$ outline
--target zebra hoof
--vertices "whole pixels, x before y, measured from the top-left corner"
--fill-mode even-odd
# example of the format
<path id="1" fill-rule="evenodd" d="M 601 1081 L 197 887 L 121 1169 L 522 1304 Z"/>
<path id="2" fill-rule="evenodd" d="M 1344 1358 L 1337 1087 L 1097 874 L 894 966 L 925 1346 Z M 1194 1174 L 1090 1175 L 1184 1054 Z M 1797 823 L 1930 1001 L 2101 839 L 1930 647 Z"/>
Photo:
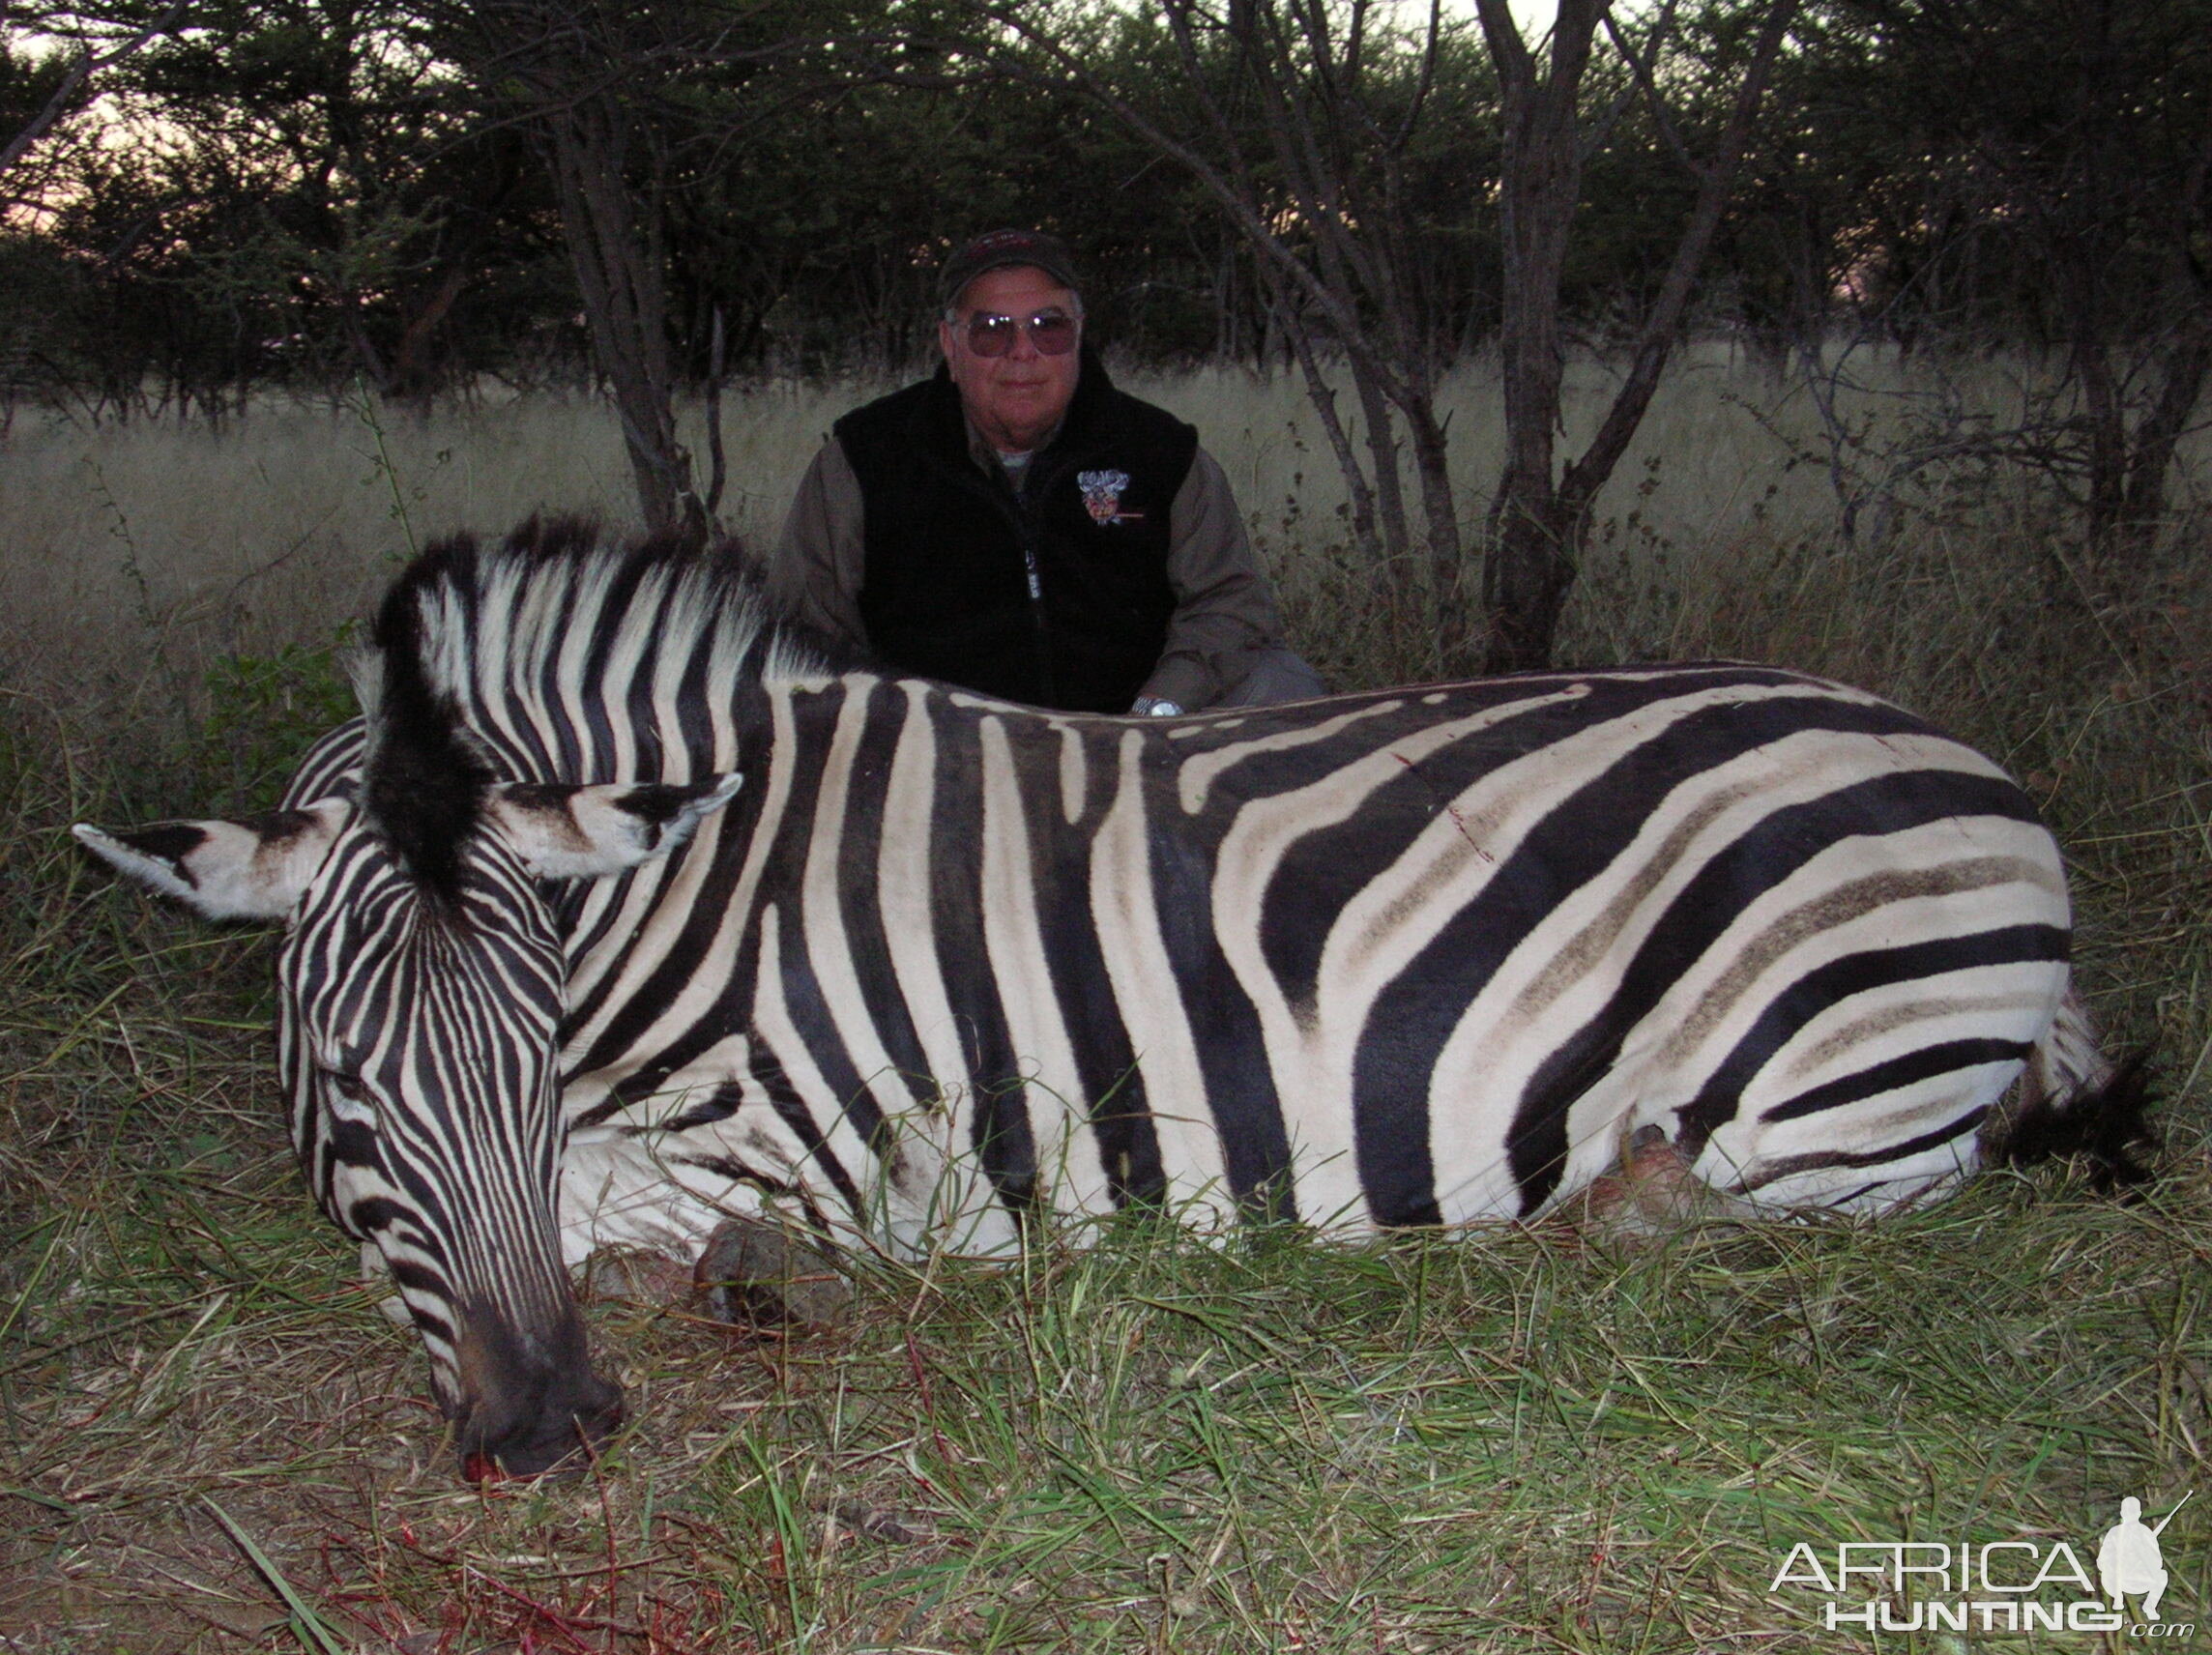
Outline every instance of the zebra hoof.
<path id="1" fill-rule="evenodd" d="M 1680 1233 L 1710 1223 L 1741 1223 L 1758 1215 L 1753 1205 L 1715 1189 L 1692 1173 L 1691 1163 L 1657 1126 L 1645 1124 L 1624 1142 L 1618 1167 L 1595 1179 L 1582 1194 L 1574 1217 L 1579 1229 L 1594 1239 L 1632 1249 L 1668 1239 Z"/>
<path id="2" fill-rule="evenodd" d="M 725 1219 L 713 1233 L 693 1270 L 694 1289 L 710 1317 L 736 1327 L 769 1331 L 796 1327 L 830 1328 L 842 1324 L 850 1315 L 853 1292 L 827 1249 L 777 1224 L 755 1218 Z"/>

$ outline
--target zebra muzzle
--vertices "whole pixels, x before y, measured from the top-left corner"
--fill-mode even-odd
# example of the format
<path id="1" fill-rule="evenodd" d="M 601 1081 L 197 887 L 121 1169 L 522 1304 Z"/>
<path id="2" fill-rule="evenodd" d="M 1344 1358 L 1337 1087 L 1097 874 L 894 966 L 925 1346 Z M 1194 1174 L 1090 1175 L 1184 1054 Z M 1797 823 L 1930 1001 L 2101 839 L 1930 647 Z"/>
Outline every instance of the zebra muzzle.
<path id="1" fill-rule="evenodd" d="M 621 1387 L 597 1376 L 591 1366 L 581 1321 L 571 1305 L 549 1339 L 531 1339 L 499 1318 L 468 1319 L 459 1342 L 459 1404 L 451 1409 L 464 1477 L 480 1482 L 500 1475 L 519 1477 L 581 1472 L 626 1414 Z"/>

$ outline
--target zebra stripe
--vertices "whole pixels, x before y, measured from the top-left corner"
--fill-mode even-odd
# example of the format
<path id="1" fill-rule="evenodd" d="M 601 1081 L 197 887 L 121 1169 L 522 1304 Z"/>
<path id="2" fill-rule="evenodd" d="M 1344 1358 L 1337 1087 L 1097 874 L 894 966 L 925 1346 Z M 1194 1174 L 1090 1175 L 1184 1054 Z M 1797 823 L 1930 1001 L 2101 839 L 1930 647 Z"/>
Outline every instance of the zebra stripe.
<path id="1" fill-rule="evenodd" d="M 1010 1122 L 1033 1142 L 1014 1161 L 1033 1168 L 1062 1156 L 1062 1204 L 1096 1209 L 1103 1178 L 1066 1112 L 1035 1099 L 1097 1099 L 1118 1083 L 1125 1108 L 1156 1092 L 1213 1101 L 1239 1197 L 1295 1169 L 1295 1210 L 1310 1219 L 1407 1223 L 1530 1211 L 1569 1177 L 1569 1143 L 1610 1159 L 1619 1095 L 1638 1083 L 1616 1060 L 1637 1031 L 1673 1028 L 1662 1056 L 1719 1168 L 1741 1086 L 1695 1085 L 1699 1065 L 1757 1075 L 1796 1023 L 1772 998 L 1832 953 L 1861 954 L 1868 933 L 1976 931 L 1976 911 L 2025 912 L 2030 983 L 2006 1039 L 2023 1056 L 2062 982 L 2064 894 L 2047 839 L 1993 767 L 1863 696 L 1736 668 L 1624 678 L 1647 693 L 1558 738 L 1408 809 L 1408 775 L 1463 753 L 1479 734 L 1622 685 L 1598 677 L 1515 688 L 1513 698 L 1329 761 L 1224 811 L 1205 932 L 1176 926 L 1198 905 L 1148 889 L 1156 851 L 1128 863 L 1131 843 L 1150 845 L 1140 729 L 1119 729 L 1111 803 L 1071 812 L 1064 724 L 1051 769 L 1015 761 L 1014 715 L 905 696 L 903 713 L 864 680 L 808 692 L 839 704 L 810 723 L 825 739 L 803 863 L 814 909 L 830 907 L 828 867 L 878 892 L 880 913 L 913 886 L 884 860 L 848 855 L 849 817 L 886 821 L 884 802 L 849 791 L 853 748 L 876 725 L 930 719 L 933 745 L 958 737 L 980 807 L 953 829 L 981 848 L 975 865 L 937 876 L 977 880 L 969 935 L 886 974 L 914 995 L 969 1005 L 999 1079 L 1026 1056 L 1032 1105 Z M 877 942 L 827 921 L 775 958 L 785 979 L 805 973 L 821 1021 L 763 1032 L 826 1118 L 898 1069 L 874 1033 L 902 1020 L 862 1004 L 849 965 Z M 1664 798 L 1638 798 L 1637 767 L 1718 711 L 1733 734 L 1699 731 L 1703 771 L 1668 759 Z M 1320 746 L 1299 730 L 1289 742 L 1244 740 L 1212 782 L 1173 778 L 1186 799 L 1283 751 Z M 1872 808 L 1874 843 L 1819 844 L 1823 813 Z M 1258 1131 L 1231 1135 L 1219 1098 L 1247 1108 Z M 1089 866 L 1089 915 L 1073 915 L 1074 870 Z M 1990 854 L 1959 857 L 1962 821 Z M 1110 1001 L 1062 989 L 1103 979 Z M 1871 749 L 1889 772 L 1853 777 Z M 1455 1161 L 1440 1183 L 1431 1140 Z"/>

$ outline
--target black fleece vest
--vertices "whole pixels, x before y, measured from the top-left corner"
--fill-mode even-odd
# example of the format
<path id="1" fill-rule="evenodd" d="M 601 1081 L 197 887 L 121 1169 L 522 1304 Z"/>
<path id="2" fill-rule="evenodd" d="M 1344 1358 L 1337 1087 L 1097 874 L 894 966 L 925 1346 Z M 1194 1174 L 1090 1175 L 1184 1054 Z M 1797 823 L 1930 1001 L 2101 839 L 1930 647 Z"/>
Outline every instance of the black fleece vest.
<path id="1" fill-rule="evenodd" d="M 1166 573 L 1171 509 L 1197 450 L 1196 430 L 1159 409 L 1115 390 L 1095 356 L 1086 348 L 1076 392 L 1057 439 L 1032 459 L 1019 495 L 996 468 L 986 474 L 971 458 L 961 402 L 947 371 L 859 409 L 838 421 L 833 430 L 860 484 L 865 556 L 859 606 L 872 651 L 901 671 L 935 678 L 1013 701 L 1069 710 L 1125 712 L 1157 663 L 1176 602 Z"/>

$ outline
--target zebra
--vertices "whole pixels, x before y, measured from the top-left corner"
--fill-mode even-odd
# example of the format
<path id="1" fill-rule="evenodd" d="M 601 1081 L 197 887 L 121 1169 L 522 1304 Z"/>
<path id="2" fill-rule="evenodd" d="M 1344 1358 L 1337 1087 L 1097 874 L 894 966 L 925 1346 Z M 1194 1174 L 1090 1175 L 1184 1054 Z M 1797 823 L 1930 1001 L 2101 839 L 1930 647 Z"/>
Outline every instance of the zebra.
<path id="1" fill-rule="evenodd" d="M 1756 1208 L 1875 1211 L 1944 1190 L 1976 1166 L 2013 1113 L 2062 1123 L 2116 1086 L 2069 983 L 2070 899 L 2055 843 L 1998 766 L 1873 694 L 1777 668 L 1730 662 L 1547 672 L 1163 719 L 1070 714 L 1013 706 L 842 656 L 774 611 L 741 559 L 659 541 L 607 548 L 588 525 L 532 520 L 500 543 L 446 539 L 401 574 L 379 608 L 360 715 L 320 740 L 269 817 L 74 832 L 115 868 L 216 919 L 283 919 L 277 1061 L 305 1178 L 333 1221 L 380 1258 L 420 1336 L 465 1463 L 534 1474 L 589 1448 L 622 1420 L 621 1392 L 593 1369 L 569 1272 L 602 1245 L 693 1259 L 731 1215 L 785 1215 L 826 1238 L 900 1253 L 1008 1253 L 1039 1225 L 1149 1206 L 1218 1234 L 1263 1220 L 1342 1234 L 1530 1217 L 1557 1207 L 1638 1144 L 1661 1143 L 1698 1180 Z"/>

